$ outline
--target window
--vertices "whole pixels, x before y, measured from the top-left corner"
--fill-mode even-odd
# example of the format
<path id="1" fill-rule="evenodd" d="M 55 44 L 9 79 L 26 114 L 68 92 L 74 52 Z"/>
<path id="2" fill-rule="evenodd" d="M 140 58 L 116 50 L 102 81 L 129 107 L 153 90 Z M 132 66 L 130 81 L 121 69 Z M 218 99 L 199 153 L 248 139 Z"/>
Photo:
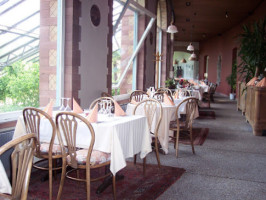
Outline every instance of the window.
<path id="1" fill-rule="evenodd" d="M 137 55 L 155 20 L 156 16 L 144 8 L 144 7 L 132 0 L 128 0 L 125 2 L 119 0 L 115 0 L 113 4 L 113 48 L 112 71 L 112 87 L 113 95 L 125 94 L 129 93 L 136 88 L 136 76 L 137 72 L 136 63 Z M 138 37 L 138 17 L 140 13 L 145 14 L 151 17 L 150 21 L 147 27 L 140 39 Z"/>
<path id="2" fill-rule="evenodd" d="M 40 16 L 40 1 L 32 0 L 21 1 L 21 0 L 12 0 L 8 1 L 1 1 L 0 4 L 0 113 L 15 110 L 20 110 L 26 106 L 39 106 L 39 38 Z"/>

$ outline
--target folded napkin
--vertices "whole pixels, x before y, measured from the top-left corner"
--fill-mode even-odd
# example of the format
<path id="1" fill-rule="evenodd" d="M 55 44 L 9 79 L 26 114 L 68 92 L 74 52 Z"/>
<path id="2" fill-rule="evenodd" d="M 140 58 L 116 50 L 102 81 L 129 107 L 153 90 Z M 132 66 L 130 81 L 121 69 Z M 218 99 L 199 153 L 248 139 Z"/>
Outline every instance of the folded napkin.
<path id="1" fill-rule="evenodd" d="M 126 114 L 121 107 L 116 101 L 114 101 L 115 111 L 115 116 L 125 116 Z"/>
<path id="2" fill-rule="evenodd" d="M 98 103 L 96 103 L 96 104 L 90 113 L 86 118 L 90 123 L 96 123 L 98 120 Z"/>
<path id="3" fill-rule="evenodd" d="M 79 105 L 73 97 L 73 112 L 79 114 L 85 112 L 83 110 Z"/>
<path id="4" fill-rule="evenodd" d="M 261 87 L 266 87 L 266 78 L 264 77 L 259 83 L 258 82 L 256 86 Z"/>
<path id="5" fill-rule="evenodd" d="M 204 86 L 207 86 L 205 82 L 201 81 L 200 80 L 200 84 Z"/>
<path id="6" fill-rule="evenodd" d="M 257 81 L 257 77 L 253 77 L 246 85 L 247 86 L 254 86 L 255 84 L 256 79 Z"/>
<path id="7" fill-rule="evenodd" d="M 135 105 L 139 103 L 137 102 L 136 102 L 133 98 L 130 103 Z"/>
<path id="8" fill-rule="evenodd" d="M 175 105 L 173 101 L 170 99 L 166 93 L 164 93 L 164 102 L 166 105 L 170 105 L 174 106 Z"/>
<path id="9" fill-rule="evenodd" d="M 151 97 L 152 94 L 150 89 L 150 87 L 147 91 L 148 96 Z"/>
<path id="10" fill-rule="evenodd" d="M 51 100 L 43 110 L 45 112 L 51 117 L 53 116 L 53 108 L 54 100 Z"/>
<path id="11" fill-rule="evenodd" d="M 174 97 L 174 99 L 179 99 L 179 91 L 176 91 Z"/>

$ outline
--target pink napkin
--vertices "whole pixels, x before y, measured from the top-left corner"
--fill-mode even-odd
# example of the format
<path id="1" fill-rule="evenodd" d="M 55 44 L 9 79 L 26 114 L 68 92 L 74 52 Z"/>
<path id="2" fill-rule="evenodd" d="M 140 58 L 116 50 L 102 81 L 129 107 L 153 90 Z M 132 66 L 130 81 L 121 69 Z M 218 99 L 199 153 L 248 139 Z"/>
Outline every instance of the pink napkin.
<path id="1" fill-rule="evenodd" d="M 151 97 L 151 90 L 149 88 L 147 91 L 148 96 Z"/>
<path id="2" fill-rule="evenodd" d="M 176 91 L 174 97 L 174 99 L 179 99 L 179 91 Z"/>
<path id="3" fill-rule="evenodd" d="M 52 117 L 53 113 L 53 106 L 54 102 L 52 99 L 43 110 L 45 112 L 51 117 Z"/>
<path id="4" fill-rule="evenodd" d="M 139 103 L 137 102 L 136 102 L 133 98 L 130 103 L 135 105 Z"/>
<path id="5" fill-rule="evenodd" d="M 258 82 L 256 86 L 261 87 L 266 87 L 266 78 L 264 77 L 259 83 Z"/>
<path id="6" fill-rule="evenodd" d="M 168 97 L 168 95 L 164 93 L 164 102 L 166 105 L 170 105 L 174 106 L 175 105 L 172 100 Z"/>
<path id="7" fill-rule="evenodd" d="M 81 107 L 79 105 L 75 100 L 73 97 L 73 112 L 75 113 L 79 113 L 77 114 L 83 113 L 83 111 Z"/>
<path id="8" fill-rule="evenodd" d="M 114 101 L 115 109 L 115 116 L 125 116 L 126 114 L 121 107 L 116 101 Z"/>
<path id="9" fill-rule="evenodd" d="M 96 103 L 96 104 L 92 110 L 91 113 L 85 118 L 91 123 L 96 123 L 98 120 L 98 103 Z"/>
<path id="10" fill-rule="evenodd" d="M 256 79 L 257 81 L 257 77 L 254 77 L 245 85 L 250 86 L 254 86 L 255 84 Z"/>

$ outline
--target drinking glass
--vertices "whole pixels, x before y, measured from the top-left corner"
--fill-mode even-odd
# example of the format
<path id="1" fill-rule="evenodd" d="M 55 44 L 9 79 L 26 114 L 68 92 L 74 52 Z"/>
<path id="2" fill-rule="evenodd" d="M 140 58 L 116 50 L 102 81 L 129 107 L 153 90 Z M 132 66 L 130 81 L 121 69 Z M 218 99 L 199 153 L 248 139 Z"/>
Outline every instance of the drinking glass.
<path id="1" fill-rule="evenodd" d="M 69 105 L 69 102 L 70 98 L 65 98 L 67 102 L 67 107 L 66 105 L 65 111 L 71 111 L 71 109 Z"/>
<path id="2" fill-rule="evenodd" d="M 64 111 L 65 109 L 64 102 L 65 98 L 61 98 L 61 105 L 59 109 L 60 111 Z"/>

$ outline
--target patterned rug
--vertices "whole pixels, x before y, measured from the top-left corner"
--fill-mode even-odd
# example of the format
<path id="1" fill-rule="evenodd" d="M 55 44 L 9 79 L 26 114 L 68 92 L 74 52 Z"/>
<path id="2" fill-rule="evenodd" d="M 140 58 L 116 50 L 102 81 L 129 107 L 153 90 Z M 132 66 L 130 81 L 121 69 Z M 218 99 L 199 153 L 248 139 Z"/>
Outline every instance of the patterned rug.
<path id="1" fill-rule="evenodd" d="M 193 141 L 194 145 L 202 145 L 205 141 L 209 132 L 209 129 L 207 128 L 193 128 L 192 133 L 193 131 Z M 179 140 L 180 143 L 190 145 L 190 139 L 186 137 L 187 138 L 182 138 L 182 136 Z"/>
<path id="2" fill-rule="evenodd" d="M 116 182 L 117 199 L 137 200 L 156 199 L 174 183 L 180 178 L 185 171 L 184 169 L 165 166 L 163 166 L 159 169 L 156 165 L 147 164 L 146 169 L 146 174 L 147 175 L 143 176 L 143 172 L 142 163 L 135 165 L 131 163 L 127 163 L 127 167 L 123 169 L 118 173 L 124 175 L 123 179 Z M 49 197 L 48 181 L 42 182 L 40 181 L 42 177 L 46 175 L 46 172 L 39 170 L 32 173 L 29 190 L 28 199 L 31 200 L 39 200 L 48 199 Z M 79 183 L 65 178 L 65 183 L 63 189 L 62 200 L 82 200 L 86 199 L 86 194 L 85 183 Z M 96 190 L 103 181 L 91 182 L 91 199 L 96 200 L 105 200 L 113 199 L 112 186 L 109 186 L 105 191 L 100 194 L 96 194 Z M 53 181 L 53 199 L 57 198 L 56 197 L 60 180 L 61 174 L 57 175 L 57 180 Z"/>
<path id="3" fill-rule="evenodd" d="M 199 113 L 199 117 L 196 119 L 215 119 L 216 117 L 215 116 L 215 112 L 213 111 L 201 111 L 200 109 Z"/>

